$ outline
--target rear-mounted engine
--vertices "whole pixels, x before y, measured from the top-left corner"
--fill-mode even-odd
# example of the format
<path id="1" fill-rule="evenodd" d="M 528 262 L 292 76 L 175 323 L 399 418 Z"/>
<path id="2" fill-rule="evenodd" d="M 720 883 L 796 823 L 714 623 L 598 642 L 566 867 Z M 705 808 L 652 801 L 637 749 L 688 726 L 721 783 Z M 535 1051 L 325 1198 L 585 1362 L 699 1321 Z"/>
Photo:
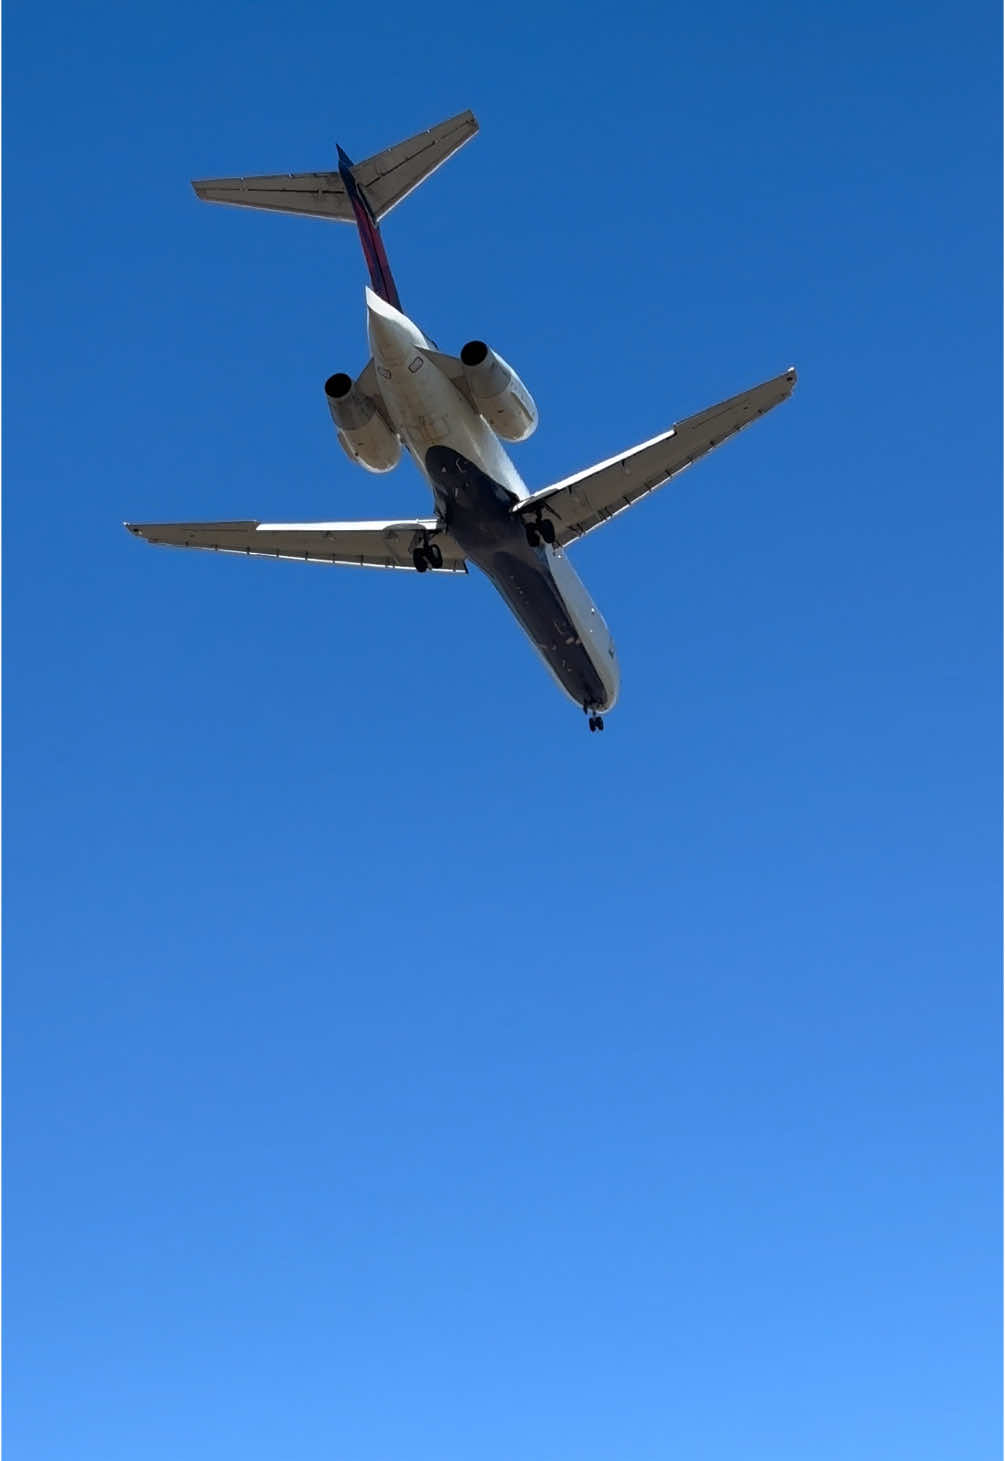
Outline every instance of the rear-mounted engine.
<path id="1" fill-rule="evenodd" d="M 511 367 L 482 341 L 474 340 L 464 345 L 460 353 L 466 381 L 479 412 L 501 439 L 513 442 L 523 441 L 532 435 L 538 424 L 538 412 L 532 397 Z"/>
<path id="2" fill-rule="evenodd" d="M 359 389 L 358 385 L 346 373 L 335 373 L 325 383 L 325 394 L 340 443 L 348 456 L 369 471 L 376 473 L 388 472 L 398 464 L 401 450 L 399 439 L 388 425 L 374 400 Z"/>

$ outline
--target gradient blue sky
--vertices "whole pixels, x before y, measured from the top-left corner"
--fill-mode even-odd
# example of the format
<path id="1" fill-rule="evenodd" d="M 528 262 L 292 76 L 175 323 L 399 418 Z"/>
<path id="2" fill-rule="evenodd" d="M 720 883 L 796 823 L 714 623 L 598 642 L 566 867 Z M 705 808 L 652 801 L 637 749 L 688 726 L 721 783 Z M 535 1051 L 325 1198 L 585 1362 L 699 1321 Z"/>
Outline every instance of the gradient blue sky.
<path id="1" fill-rule="evenodd" d="M 12 1459 L 332 1456 L 348 1461 L 975 1458 L 998 1453 L 999 709 L 999 15 L 992 6 L 862 4 L 551 7 L 114 4 L 53 4 L 6 11 L 6 1421 Z M 364 363 L 361 257 L 348 228 L 198 206 L 189 177 L 329 166 L 336 138 L 361 157 L 469 105 L 483 133 L 387 222 L 385 234 L 404 304 L 446 349 L 480 334 L 513 360 L 540 402 L 541 430 L 515 457 L 529 484 L 540 487 L 794 363 L 801 381 L 792 402 L 574 553 L 620 644 L 623 698 L 600 739 L 558 693 L 486 582 L 258 563 L 146 549 L 122 532 L 122 519 L 367 517 L 427 510 L 418 474 L 366 477 L 339 454 L 321 382 Z"/>

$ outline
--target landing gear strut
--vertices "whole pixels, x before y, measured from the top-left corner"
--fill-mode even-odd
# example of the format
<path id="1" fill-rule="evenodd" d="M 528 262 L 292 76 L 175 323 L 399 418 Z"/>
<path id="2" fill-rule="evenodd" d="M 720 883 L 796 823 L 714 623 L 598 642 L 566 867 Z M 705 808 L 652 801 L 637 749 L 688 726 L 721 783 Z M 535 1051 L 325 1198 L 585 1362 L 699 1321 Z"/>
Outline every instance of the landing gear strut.
<path id="1" fill-rule="evenodd" d="M 412 551 L 412 559 L 415 569 L 420 573 L 424 573 L 430 568 L 435 570 L 443 567 L 443 556 L 440 547 L 426 537 L 421 544 L 416 545 Z"/>
<path id="2" fill-rule="evenodd" d="M 533 548 L 538 547 L 542 541 L 549 546 L 555 543 L 556 534 L 554 522 L 549 518 L 544 518 L 542 511 L 538 509 L 535 520 L 525 522 L 525 531 L 528 545 Z"/>

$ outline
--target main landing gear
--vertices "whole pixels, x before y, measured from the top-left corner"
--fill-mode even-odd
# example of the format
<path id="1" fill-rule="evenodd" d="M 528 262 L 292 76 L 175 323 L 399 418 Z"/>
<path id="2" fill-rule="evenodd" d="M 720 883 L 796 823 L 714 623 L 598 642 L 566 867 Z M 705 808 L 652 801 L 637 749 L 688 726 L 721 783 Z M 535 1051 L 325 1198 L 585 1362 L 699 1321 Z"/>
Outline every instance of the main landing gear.
<path id="1" fill-rule="evenodd" d="M 538 547 L 542 541 L 547 545 L 552 546 L 555 542 L 556 537 L 555 524 L 551 519 L 543 517 L 541 510 L 538 510 L 536 518 L 525 523 L 525 531 L 528 545 L 533 548 Z"/>
<path id="2" fill-rule="evenodd" d="M 588 705 L 583 708 L 588 714 L 588 725 L 591 733 L 603 731 L 604 727 L 604 719 L 601 715 L 591 711 Z"/>
<path id="3" fill-rule="evenodd" d="M 421 543 L 414 547 L 412 553 L 412 561 L 417 572 L 423 573 L 430 569 L 436 570 L 442 568 L 443 562 L 443 557 L 441 549 L 437 544 L 426 539 Z"/>

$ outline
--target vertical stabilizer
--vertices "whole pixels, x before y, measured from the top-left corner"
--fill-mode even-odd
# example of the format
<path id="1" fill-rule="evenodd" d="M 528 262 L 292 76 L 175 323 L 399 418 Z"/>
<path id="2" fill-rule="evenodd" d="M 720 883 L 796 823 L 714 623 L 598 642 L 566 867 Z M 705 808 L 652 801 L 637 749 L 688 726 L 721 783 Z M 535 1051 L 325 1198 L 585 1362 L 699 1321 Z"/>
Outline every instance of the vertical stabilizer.
<path id="1" fill-rule="evenodd" d="M 343 149 L 338 146 L 339 173 L 355 218 L 374 293 L 400 311 L 400 301 L 376 219 L 364 194 L 355 177 L 352 163 Z"/>

